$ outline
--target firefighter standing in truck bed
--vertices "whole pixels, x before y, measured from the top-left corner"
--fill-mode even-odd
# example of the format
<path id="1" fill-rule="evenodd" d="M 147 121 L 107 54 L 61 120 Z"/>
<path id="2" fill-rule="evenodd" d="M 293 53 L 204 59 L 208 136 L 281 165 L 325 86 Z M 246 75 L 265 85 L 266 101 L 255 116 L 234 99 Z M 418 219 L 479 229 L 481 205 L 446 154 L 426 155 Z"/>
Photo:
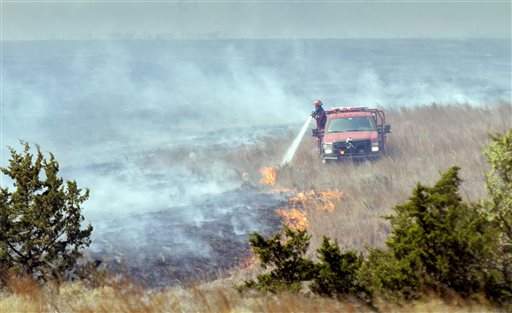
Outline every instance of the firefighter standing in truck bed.
<path id="1" fill-rule="evenodd" d="M 314 104 L 315 108 L 311 115 L 316 121 L 317 128 L 319 132 L 320 132 L 324 131 L 327 119 L 327 117 L 326 113 L 322 107 L 323 103 L 319 100 L 315 100 L 313 104 Z"/>
<path id="2" fill-rule="evenodd" d="M 322 141 L 323 132 L 324 132 L 327 119 L 327 115 L 325 111 L 322 107 L 323 103 L 319 100 L 315 100 L 313 103 L 315 107 L 315 110 L 313 111 L 311 115 L 316 121 L 316 125 L 317 127 L 316 132 L 316 136 L 318 140 L 318 146 L 320 151 L 321 151 Z"/>

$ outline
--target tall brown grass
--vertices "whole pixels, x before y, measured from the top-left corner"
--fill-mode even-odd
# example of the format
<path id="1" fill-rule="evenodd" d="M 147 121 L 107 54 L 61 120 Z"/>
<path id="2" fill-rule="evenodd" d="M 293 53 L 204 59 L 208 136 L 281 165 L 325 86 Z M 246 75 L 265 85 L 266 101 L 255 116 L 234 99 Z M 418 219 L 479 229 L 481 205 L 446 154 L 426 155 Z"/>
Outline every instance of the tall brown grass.
<path id="1" fill-rule="evenodd" d="M 275 188 L 290 188 L 297 191 L 321 190 L 340 190 L 344 196 L 338 203 L 334 212 L 328 212 L 306 208 L 309 230 L 313 236 L 311 248 L 316 248 L 323 234 L 335 239 L 344 247 L 362 249 L 367 246 L 382 246 L 389 230 L 388 224 L 382 217 L 390 212 L 393 206 L 407 199 L 413 187 L 417 182 L 434 183 L 440 172 L 455 164 L 462 168 L 462 195 L 468 200 L 476 200 L 485 196 L 485 174 L 487 166 L 482 150 L 488 142 L 490 133 L 503 132 L 512 127 L 512 106 L 509 102 L 479 107 L 467 105 L 433 105 L 387 110 L 387 118 L 392 127 L 392 132 L 389 136 L 387 154 L 378 160 L 370 162 L 341 162 L 325 165 L 320 162 L 314 139 L 309 137 L 304 140 L 292 163 L 279 171 Z M 236 156 L 232 156 L 231 162 L 238 165 L 242 170 L 257 176 L 257 168 L 278 163 L 293 135 L 289 137 L 270 140 L 256 148 L 242 149 Z"/>
<path id="2" fill-rule="evenodd" d="M 294 312 L 374 312 L 375 310 L 349 298 L 342 301 L 310 295 L 298 294 L 260 295 L 262 294 L 242 295 L 229 287 L 207 287 L 173 288 L 157 291 L 144 290 L 128 284 L 114 284 L 92 289 L 86 288 L 81 283 L 68 283 L 55 288 L 23 289 L 17 289 L 10 293 L 0 295 L 0 312 L 11 313 L 61 312 L 92 313 L 151 313 L 156 312 L 196 313 L 203 312 L 208 313 L 249 312 L 281 313 Z M 433 312 L 499 312 L 499 309 L 486 304 L 480 304 L 474 301 L 464 301 L 455 297 L 449 300 L 442 300 L 438 298 L 432 298 L 428 300 L 418 301 L 400 305 L 383 302 L 376 302 L 378 312 L 416 312 L 420 313 Z"/>

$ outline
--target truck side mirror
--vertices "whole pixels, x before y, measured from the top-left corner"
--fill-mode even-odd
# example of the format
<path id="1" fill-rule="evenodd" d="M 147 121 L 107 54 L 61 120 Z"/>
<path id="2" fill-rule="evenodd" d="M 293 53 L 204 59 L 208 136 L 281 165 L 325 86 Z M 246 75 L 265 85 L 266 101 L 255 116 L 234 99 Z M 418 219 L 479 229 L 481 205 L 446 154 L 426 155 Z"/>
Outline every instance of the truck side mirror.
<path id="1" fill-rule="evenodd" d="M 319 136 L 319 132 L 318 129 L 312 129 L 312 136 L 314 137 L 318 137 Z"/>
<path id="2" fill-rule="evenodd" d="M 385 125 L 384 126 L 384 133 L 391 133 L 391 125 L 387 124 Z"/>

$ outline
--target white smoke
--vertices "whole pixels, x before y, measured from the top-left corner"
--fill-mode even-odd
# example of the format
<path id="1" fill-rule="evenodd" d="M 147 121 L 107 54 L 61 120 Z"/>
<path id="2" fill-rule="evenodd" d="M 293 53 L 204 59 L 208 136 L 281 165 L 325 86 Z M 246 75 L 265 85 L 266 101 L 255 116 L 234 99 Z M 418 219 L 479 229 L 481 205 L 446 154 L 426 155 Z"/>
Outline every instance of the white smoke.
<path id="1" fill-rule="evenodd" d="M 183 224 L 199 225 L 207 219 L 206 210 L 181 209 L 197 203 L 197 199 L 218 195 L 238 187 L 241 181 L 230 165 L 215 159 L 195 164 L 192 156 L 211 154 L 219 147 L 228 151 L 243 143 L 252 143 L 265 136 L 270 125 L 299 125 L 312 109 L 311 101 L 319 97 L 327 105 L 376 105 L 399 106 L 424 104 L 434 102 L 466 102 L 477 104 L 510 98 L 511 69 L 510 46 L 505 42 L 456 42 L 448 46 L 442 42 L 388 42 L 376 41 L 305 42 L 217 42 L 213 41 L 183 42 L 49 42 L 5 43 L 4 95 L 4 127 L 6 144 L 16 148 L 18 139 L 40 144 L 44 151 L 53 151 L 61 163 L 64 175 L 91 189 L 91 198 L 86 205 L 86 215 L 92 222 L 172 209 Z M 158 150 L 164 151 L 166 161 L 160 163 L 154 159 L 148 164 L 141 160 Z M 251 223 L 233 218 L 235 232 L 243 234 Z M 132 225 L 134 231 L 127 233 L 127 243 L 137 236 L 138 225 Z M 7 149 L 0 147 L 6 161 Z M 180 159 L 174 155 L 191 155 Z"/>
<path id="2" fill-rule="evenodd" d="M 327 105 L 410 105 L 437 102 L 467 102 L 477 104 L 510 97 L 510 59 L 506 60 L 507 44 L 484 41 L 473 53 L 466 50 L 468 44 L 475 49 L 475 43 L 457 42 L 448 45 L 442 42 L 427 42 L 433 46 L 426 49 L 421 43 L 388 42 L 378 41 L 349 42 L 336 45 L 325 43 L 330 49 L 294 42 L 287 46 L 285 42 L 240 43 L 188 42 L 171 44 L 150 42 L 65 42 L 16 44 L 7 42 L 6 55 L 9 59 L 4 74 L 4 136 L 8 145 L 16 146 L 18 139 L 40 144 L 45 150 L 55 152 L 64 165 L 74 167 L 113 162 L 124 162 L 126 177 L 138 177 L 131 161 L 123 161 L 158 147 L 170 147 L 177 144 L 194 151 L 198 141 L 214 140 L 219 143 L 247 142 L 250 138 L 242 136 L 206 136 L 214 130 L 300 123 L 311 109 L 310 100 L 321 97 Z M 110 192 L 102 189 L 115 186 L 120 206 L 127 207 L 131 194 L 136 207 L 143 205 L 145 199 L 128 187 L 142 181 L 108 181 L 107 177 L 92 178 L 96 175 L 84 172 L 79 173 L 96 193 L 91 200 L 95 207 L 100 205 L 99 194 Z M 150 197 L 161 204 L 167 201 L 169 196 L 159 195 Z M 35 54 L 39 44 L 42 51 Z"/>

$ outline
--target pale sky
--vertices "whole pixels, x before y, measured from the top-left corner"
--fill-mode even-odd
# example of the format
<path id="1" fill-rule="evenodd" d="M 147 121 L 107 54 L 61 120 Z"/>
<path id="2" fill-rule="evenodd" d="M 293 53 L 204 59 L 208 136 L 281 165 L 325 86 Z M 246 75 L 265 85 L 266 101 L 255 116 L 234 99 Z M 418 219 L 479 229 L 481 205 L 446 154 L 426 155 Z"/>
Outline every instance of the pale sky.
<path id="1" fill-rule="evenodd" d="M 511 0 L 505 1 L 377 1 L 197 1 L 53 1 L 1 0 L 1 35 L 4 40 L 79 39 L 104 39 L 134 35 L 139 38 L 161 36 L 190 39 L 203 38 L 400 38 L 409 37 L 432 38 L 511 38 Z"/>

